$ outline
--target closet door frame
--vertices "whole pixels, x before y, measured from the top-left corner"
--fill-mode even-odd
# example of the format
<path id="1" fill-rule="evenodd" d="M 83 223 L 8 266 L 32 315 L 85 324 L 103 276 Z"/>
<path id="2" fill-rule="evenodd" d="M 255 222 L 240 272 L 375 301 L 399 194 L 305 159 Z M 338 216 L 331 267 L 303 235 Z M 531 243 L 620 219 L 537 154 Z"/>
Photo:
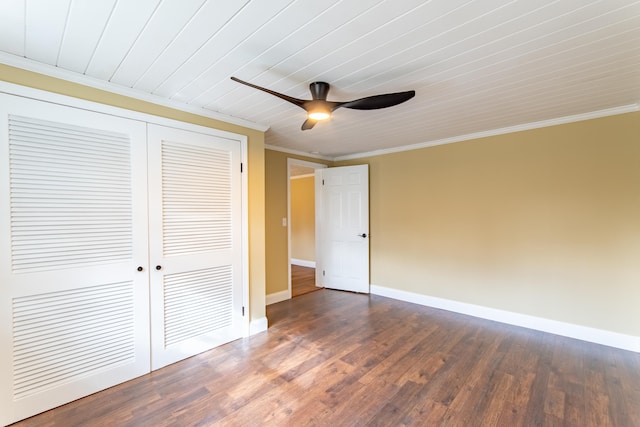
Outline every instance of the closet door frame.
<path id="1" fill-rule="evenodd" d="M 241 189 L 242 193 L 241 197 L 242 257 L 242 285 L 244 314 L 244 337 L 266 330 L 266 324 L 261 323 L 264 319 L 256 319 L 252 325 L 250 301 L 249 264 L 249 229 L 248 202 L 249 187 L 248 140 L 247 136 L 217 129 L 175 120 L 86 100 L 11 83 L 0 81 L 0 93 L 4 93 L 87 110 L 135 120 L 143 121 L 150 124 L 154 124 L 207 134 L 237 141 L 241 148 L 241 159 L 243 166 Z M 197 111 L 192 113 L 197 115 Z"/>
<path id="2" fill-rule="evenodd" d="M 0 81 L 0 93 L 44 102 L 84 110 L 91 113 L 100 113 L 110 116 L 139 121 L 149 124 L 155 124 L 195 132 L 202 133 L 235 141 L 239 144 L 243 169 L 241 176 L 241 252 L 242 264 L 240 268 L 242 276 L 241 280 L 243 317 L 241 321 L 242 335 L 247 337 L 251 332 L 250 324 L 249 293 L 249 264 L 248 207 L 248 140 L 246 136 L 197 125 L 164 118 L 89 101 Z M 0 416 L 0 425 L 9 422 L 4 416 Z M 5 253 L 6 243 L 0 243 L 2 248 Z M 148 272 L 148 259 L 144 269 Z M 4 394 L 7 390 L 0 390 L 0 396 Z M 5 319 L 4 314 L 0 313 L 0 318 Z M 10 423 L 18 420 L 12 417 Z M 0 190 L 1 195 L 4 190 Z M 67 402 L 58 402 L 62 404 Z M 26 416 L 34 415 L 33 413 Z"/>

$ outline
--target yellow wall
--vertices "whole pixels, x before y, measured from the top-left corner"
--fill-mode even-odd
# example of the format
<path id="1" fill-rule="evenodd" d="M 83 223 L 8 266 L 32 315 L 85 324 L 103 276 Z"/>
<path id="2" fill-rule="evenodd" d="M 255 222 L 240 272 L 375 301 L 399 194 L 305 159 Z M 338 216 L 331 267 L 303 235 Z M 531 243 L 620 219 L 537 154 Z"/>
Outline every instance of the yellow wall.
<path id="1" fill-rule="evenodd" d="M 266 204 L 265 220 L 267 248 L 266 253 L 266 293 L 271 294 L 288 290 L 288 243 L 287 228 L 282 226 L 282 218 L 287 218 L 287 159 L 291 158 L 329 165 L 332 162 L 266 149 L 265 154 L 265 182 Z"/>
<path id="2" fill-rule="evenodd" d="M 310 261 L 315 261 L 315 180 L 313 176 L 291 179 L 290 188 L 290 193 L 291 215 L 290 221 L 291 233 L 291 257 L 295 259 Z"/>
<path id="3" fill-rule="evenodd" d="M 368 163 L 370 168 L 371 284 L 626 334 L 640 336 L 640 139 L 640 112 L 621 115 L 410 151 L 342 162 L 336 165 Z"/>
<path id="4" fill-rule="evenodd" d="M 265 208 L 264 185 L 264 133 L 254 130 L 193 114 L 85 86 L 0 64 L 0 79 L 8 82 L 82 99 L 140 112 L 244 135 L 248 136 L 249 225 L 249 254 L 250 312 L 251 319 L 262 319 L 265 315 L 265 243 L 264 216 Z"/>
<path id="5" fill-rule="evenodd" d="M 266 201 L 265 210 L 266 258 L 266 295 L 287 290 L 288 286 L 288 255 L 287 228 L 282 226 L 282 218 L 287 218 L 287 158 L 285 153 L 265 149 L 265 187 Z"/>

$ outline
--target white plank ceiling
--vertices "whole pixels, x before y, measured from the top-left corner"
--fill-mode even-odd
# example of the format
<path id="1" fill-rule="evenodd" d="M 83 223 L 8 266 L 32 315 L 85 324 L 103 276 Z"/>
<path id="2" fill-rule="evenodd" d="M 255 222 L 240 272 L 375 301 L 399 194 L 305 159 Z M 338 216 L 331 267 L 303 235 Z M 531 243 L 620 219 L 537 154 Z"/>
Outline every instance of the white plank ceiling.
<path id="1" fill-rule="evenodd" d="M 241 123 L 267 127 L 266 144 L 284 149 L 315 153 L 332 158 L 414 145 L 423 145 L 556 119 L 637 110 L 640 99 L 640 1 L 609 0 L 216 0 L 1 0 L 0 5 L 0 62 L 164 103 Z M 329 100 L 344 101 L 382 93 L 415 90 L 416 97 L 402 105 L 375 111 L 336 110 L 331 120 L 304 132 L 299 129 L 306 116 L 302 108 L 229 80 L 231 75 L 294 97 L 309 98 L 308 83 L 322 80 L 332 84 Z"/>

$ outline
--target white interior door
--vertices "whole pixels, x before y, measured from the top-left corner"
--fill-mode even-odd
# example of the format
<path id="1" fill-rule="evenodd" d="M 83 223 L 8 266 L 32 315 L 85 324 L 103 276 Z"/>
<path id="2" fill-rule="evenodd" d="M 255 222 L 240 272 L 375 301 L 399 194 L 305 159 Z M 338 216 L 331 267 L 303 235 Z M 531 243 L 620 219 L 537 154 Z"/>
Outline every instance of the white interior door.
<path id="1" fill-rule="evenodd" d="M 149 202 L 152 350 L 152 369 L 156 369 L 214 347 L 242 336 L 242 263 L 241 240 L 241 147 L 237 141 L 155 125 L 149 125 Z"/>
<path id="2" fill-rule="evenodd" d="M 148 254 L 147 235 L 146 128 L 144 123 L 4 94 L 0 95 L 0 298 L 0 424 L 5 425 L 149 372 L 149 317 L 147 265 Z"/>
<path id="3" fill-rule="evenodd" d="M 320 268 L 316 269 L 317 283 L 328 288 L 364 293 L 369 293 L 369 230 L 368 165 L 351 166 L 322 169 L 316 171 L 316 203 L 317 239 Z"/>

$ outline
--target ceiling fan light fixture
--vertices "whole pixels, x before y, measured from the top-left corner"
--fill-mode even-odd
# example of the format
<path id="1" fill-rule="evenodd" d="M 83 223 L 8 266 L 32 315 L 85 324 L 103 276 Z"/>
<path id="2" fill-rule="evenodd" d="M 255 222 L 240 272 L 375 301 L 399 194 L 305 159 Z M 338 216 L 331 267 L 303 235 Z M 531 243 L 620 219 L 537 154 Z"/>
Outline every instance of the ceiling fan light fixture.
<path id="1" fill-rule="evenodd" d="M 331 115 L 330 112 L 323 110 L 313 110 L 315 111 L 310 111 L 308 114 L 308 118 L 314 120 L 318 121 L 325 120 L 329 119 Z"/>

